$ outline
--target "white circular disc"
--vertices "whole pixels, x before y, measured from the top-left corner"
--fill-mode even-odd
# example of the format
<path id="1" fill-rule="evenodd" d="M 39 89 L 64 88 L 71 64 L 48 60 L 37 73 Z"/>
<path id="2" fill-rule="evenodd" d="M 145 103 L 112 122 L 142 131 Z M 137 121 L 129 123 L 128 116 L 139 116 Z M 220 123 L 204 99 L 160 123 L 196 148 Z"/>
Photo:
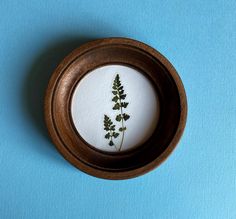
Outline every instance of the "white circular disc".
<path id="1" fill-rule="evenodd" d="M 159 100 L 155 90 L 151 82 L 140 72 L 132 68 L 121 65 L 105 65 L 107 66 L 100 67 L 90 72 L 80 81 L 75 89 L 72 99 L 71 108 L 72 120 L 78 132 L 83 139 L 92 146 L 98 149 L 111 152 L 124 151 L 138 146 L 145 142 L 153 133 L 158 123 L 160 109 L 159 104 Z M 121 109 L 114 110 L 113 107 L 116 102 L 112 101 L 112 97 L 116 96 L 112 93 L 113 89 L 113 83 L 116 77 L 118 75 L 124 91 L 126 95 L 125 99 L 120 100 L 128 103 L 126 108 L 122 107 L 122 113 L 125 113 L 130 116 L 125 122 L 123 117 L 123 126 L 122 125 L 122 121 L 116 121 L 116 116 L 121 113 Z M 108 131 L 111 135 L 113 132 L 104 130 L 104 115 L 107 115 L 116 127 L 114 132 L 120 134 L 115 138 L 104 138 Z M 126 127 L 126 131 L 119 131 L 120 127 Z M 110 146 L 109 143 L 112 139 L 114 145 Z M 117 104 L 120 103 L 118 99 Z"/>

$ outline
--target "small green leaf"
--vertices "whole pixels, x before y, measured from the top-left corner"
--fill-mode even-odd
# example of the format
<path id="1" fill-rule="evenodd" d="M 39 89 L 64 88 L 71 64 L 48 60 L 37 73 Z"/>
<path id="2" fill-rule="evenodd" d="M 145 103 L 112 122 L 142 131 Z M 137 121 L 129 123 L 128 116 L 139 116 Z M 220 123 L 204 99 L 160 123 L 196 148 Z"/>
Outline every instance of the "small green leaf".
<path id="1" fill-rule="evenodd" d="M 118 81 L 119 81 L 119 74 L 116 74 L 115 80 Z"/>
<path id="2" fill-rule="evenodd" d="M 125 121 L 129 119 L 130 117 L 128 114 L 124 113 L 123 112 L 123 117 Z"/>
<path id="3" fill-rule="evenodd" d="M 119 133 L 115 133 L 114 131 L 113 136 L 115 138 L 117 138 L 119 135 Z"/>
<path id="4" fill-rule="evenodd" d="M 113 108 L 113 110 L 119 110 L 120 108 L 120 107 L 119 103 L 116 103 Z"/>
<path id="5" fill-rule="evenodd" d="M 109 144 L 111 146 L 115 145 L 114 144 L 113 141 L 110 141 Z"/>
<path id="6" fill-rule="evenodd" d="M 116 121 L 120 122 L 122 118 L 121 114 L 120 114 L 116 116 Z"/>
<path id="7" fill-rule="evenodd" d="M 121 106 L 125 108 L 127 107 L 129 103 L 127 102 L 123 102 L 122 101 Z"/>
<path id="8" fill-rule="evenodd" d="M 124 91 L 123 88 L 123 86 L 120 86 L 118 90 L 120 91 Z"/>
<path id="9" fill-rule="evenodd" d="M 125 131 L 126 129 L 126 127 L 122 127 L 124 128 L 120 127 L 119 130 L 121 132 Z"/>
<path id="10" fill-rule="evenodd" d="M 119 95 L 120 95 L 124 94 L 124 90 L 120 90 L 122 91 L 119 91 Z"/>
<path id="11" fill-rule="evenodd" d="M 115 95 L 117 95 L 117 91 L 113 91 L 111 92 Z"/>
<path id="12" fill-rule="evenodd" d="M 122 99 L 125 99 L 126 95 L 127 94 L 123 94 L 119 97 Z"/>
<path id="13" fill-rule="evenodd" d="M 118 101 L 118 97 L 116 96 L 112 98 L 112 101 L 117 102 Z"/>
<path id="14" fill-rule="evenodd" d="M 109 139 L 110 137 L 110 133 L 107 133 L 105 136 L 106 139 Z"/>

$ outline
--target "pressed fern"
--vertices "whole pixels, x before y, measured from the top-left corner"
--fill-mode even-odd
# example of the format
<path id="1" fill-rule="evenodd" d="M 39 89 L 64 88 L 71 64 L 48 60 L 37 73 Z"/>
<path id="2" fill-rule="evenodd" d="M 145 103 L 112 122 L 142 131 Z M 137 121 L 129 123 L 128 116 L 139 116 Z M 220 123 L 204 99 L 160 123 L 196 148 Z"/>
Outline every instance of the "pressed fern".
<path id="1" fill-rule="evenodd" d="M 119 134 L 116 130 L 115 125 L 107 115 L 104 115 L 104 130 L 107 131 L 105 138 L 109 140 L 109 145 L 111 146 L 115 146 L 119 152 L 121 150 L 124 140 L 124 135 L 127 128 L 125 125 L 125 121 L 127 121 L 130 117 L 131 116 L 126 113 L 124 113 L 124 108 L 128 108 L 127 107 L 129 103 L 124 101 L 127 95 L 124 93 L 124 89 L 121 83 L 119 74 L 117 74 L 113 82 L 112 91 L 113 96 L 112 100 L 114 103 L 112 110 L 116 110 L 120 112 L 116 115 L 115 121 L 116 120 L 119 124 L 120 122 L 120 126 L 118 130 L 120 132 L 121 136 L 121 141 L 119 146 L 117 148 L 113 141 L 113 138 L 118 138 Z"/>
<path id="2" fill-rule="evenodd" d="M 114 145 L 115 147 L 114 141 L 113 143 L 113 138 L 117 138 L 119 135 L 120 134 L 115 131 L 115 126 L 111 120 L 107 115 L 104 115 L 104 130 L 107 132 L 105 136 L 104 137 L 109 140 L 109 145 L 112 146 Z"/>

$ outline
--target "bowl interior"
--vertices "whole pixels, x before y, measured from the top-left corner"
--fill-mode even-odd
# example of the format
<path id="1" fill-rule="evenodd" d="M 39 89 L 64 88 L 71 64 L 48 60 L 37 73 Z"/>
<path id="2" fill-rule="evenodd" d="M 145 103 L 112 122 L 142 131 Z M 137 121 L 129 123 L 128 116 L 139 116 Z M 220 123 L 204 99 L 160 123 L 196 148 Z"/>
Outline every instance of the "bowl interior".
<path id="1" fill-rule="evenodd" d="M 124 152 L 138 147 L 147 141 L 156 129 L 159 118 L 160 108 L 159 99 L 154 85 L 144 74 L 129 66 L 119 65 L 112 65 L 107 65 L 94 69 L 81 79 L 75 89 L 71 101 L 71 116 L 75 127 L 79 134 L 89 145 L 102 151 L 115 153 L 120 151 Z"/>
<path id="2" fill-rule="evenodd" d="M 180 120 L 181 105 L 179 92 L 175 82 L 171 75 L 164 65 L 157 59 L 148 53 L 136 47 L 129 45 L 112 44 L 108 45 L 99 45 L 91 50 L 84 52 L 79 52 L 77 56 L 73 55 L 73 60 L 67 62 L 56 82 L 53 93 L 52 106 L 53 123 L 58 135 L 65 148 L 77 159 L 82 163 L 96 169 L 117 172 L 131 170 L 142 167 L 151 162 L 161 155 L 168 147 L 173 138 L 176 133 Z M 157 125 L 151 136 L 140 146 L 133 149 L 117 153 L 105 152 L 92 147 L 80 136 L 74 124 L 71 112 L 71 102 L 75 89 L 80 81 L 90 72 L 97 68 L 111 64 L 128 66 L 142 72 L 150 80 L 154 87 L 158 96 L 160 109 L 159 114 L 159 120 Z M 142 92 L 142 86 L 139 91 Z"/>

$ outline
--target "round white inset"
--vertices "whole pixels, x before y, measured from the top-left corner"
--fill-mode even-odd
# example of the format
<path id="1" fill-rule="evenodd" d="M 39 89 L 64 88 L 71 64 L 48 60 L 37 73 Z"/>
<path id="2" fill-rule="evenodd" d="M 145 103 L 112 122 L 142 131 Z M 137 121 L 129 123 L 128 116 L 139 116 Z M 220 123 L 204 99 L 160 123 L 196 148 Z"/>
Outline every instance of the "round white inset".
<path id="1" fill-rule="evenodd" d="M 151 82 L 140 72 L 132 68 L 121 65 L 107 65 L 96 69 L 87 74 L 78 84 L 72 97 L 71 108 L 72 119 L 77 130 L 81 137 L 89 144 L 98 149 L 111 152 L 124 151 L 138 146 L 145 142 L 153 133 L 158 123 L 160 109 L 159 104 L 159 100 L 155 90 Z M 116 95 L 113 85 L 117 75 L 119 76 L 119 80 L 123 89 L 125 96 L 118 98 L 113 99 Z M 112 124 L 105 125 L 110 129 L 113 124 L 113 130 L 104 130 L 104 118 L 105 114 L 109 118 Z M 118 104 L 117 109 L 112 109 L 117 102 Z M 120 113 L 124 117 L 117 118 Z M 123 101 L 122 108 L 119 107 Z M 123 127 L 123 131 L 118 130 Z M 129 115 L 129 117 L 124 115 Z"/>

